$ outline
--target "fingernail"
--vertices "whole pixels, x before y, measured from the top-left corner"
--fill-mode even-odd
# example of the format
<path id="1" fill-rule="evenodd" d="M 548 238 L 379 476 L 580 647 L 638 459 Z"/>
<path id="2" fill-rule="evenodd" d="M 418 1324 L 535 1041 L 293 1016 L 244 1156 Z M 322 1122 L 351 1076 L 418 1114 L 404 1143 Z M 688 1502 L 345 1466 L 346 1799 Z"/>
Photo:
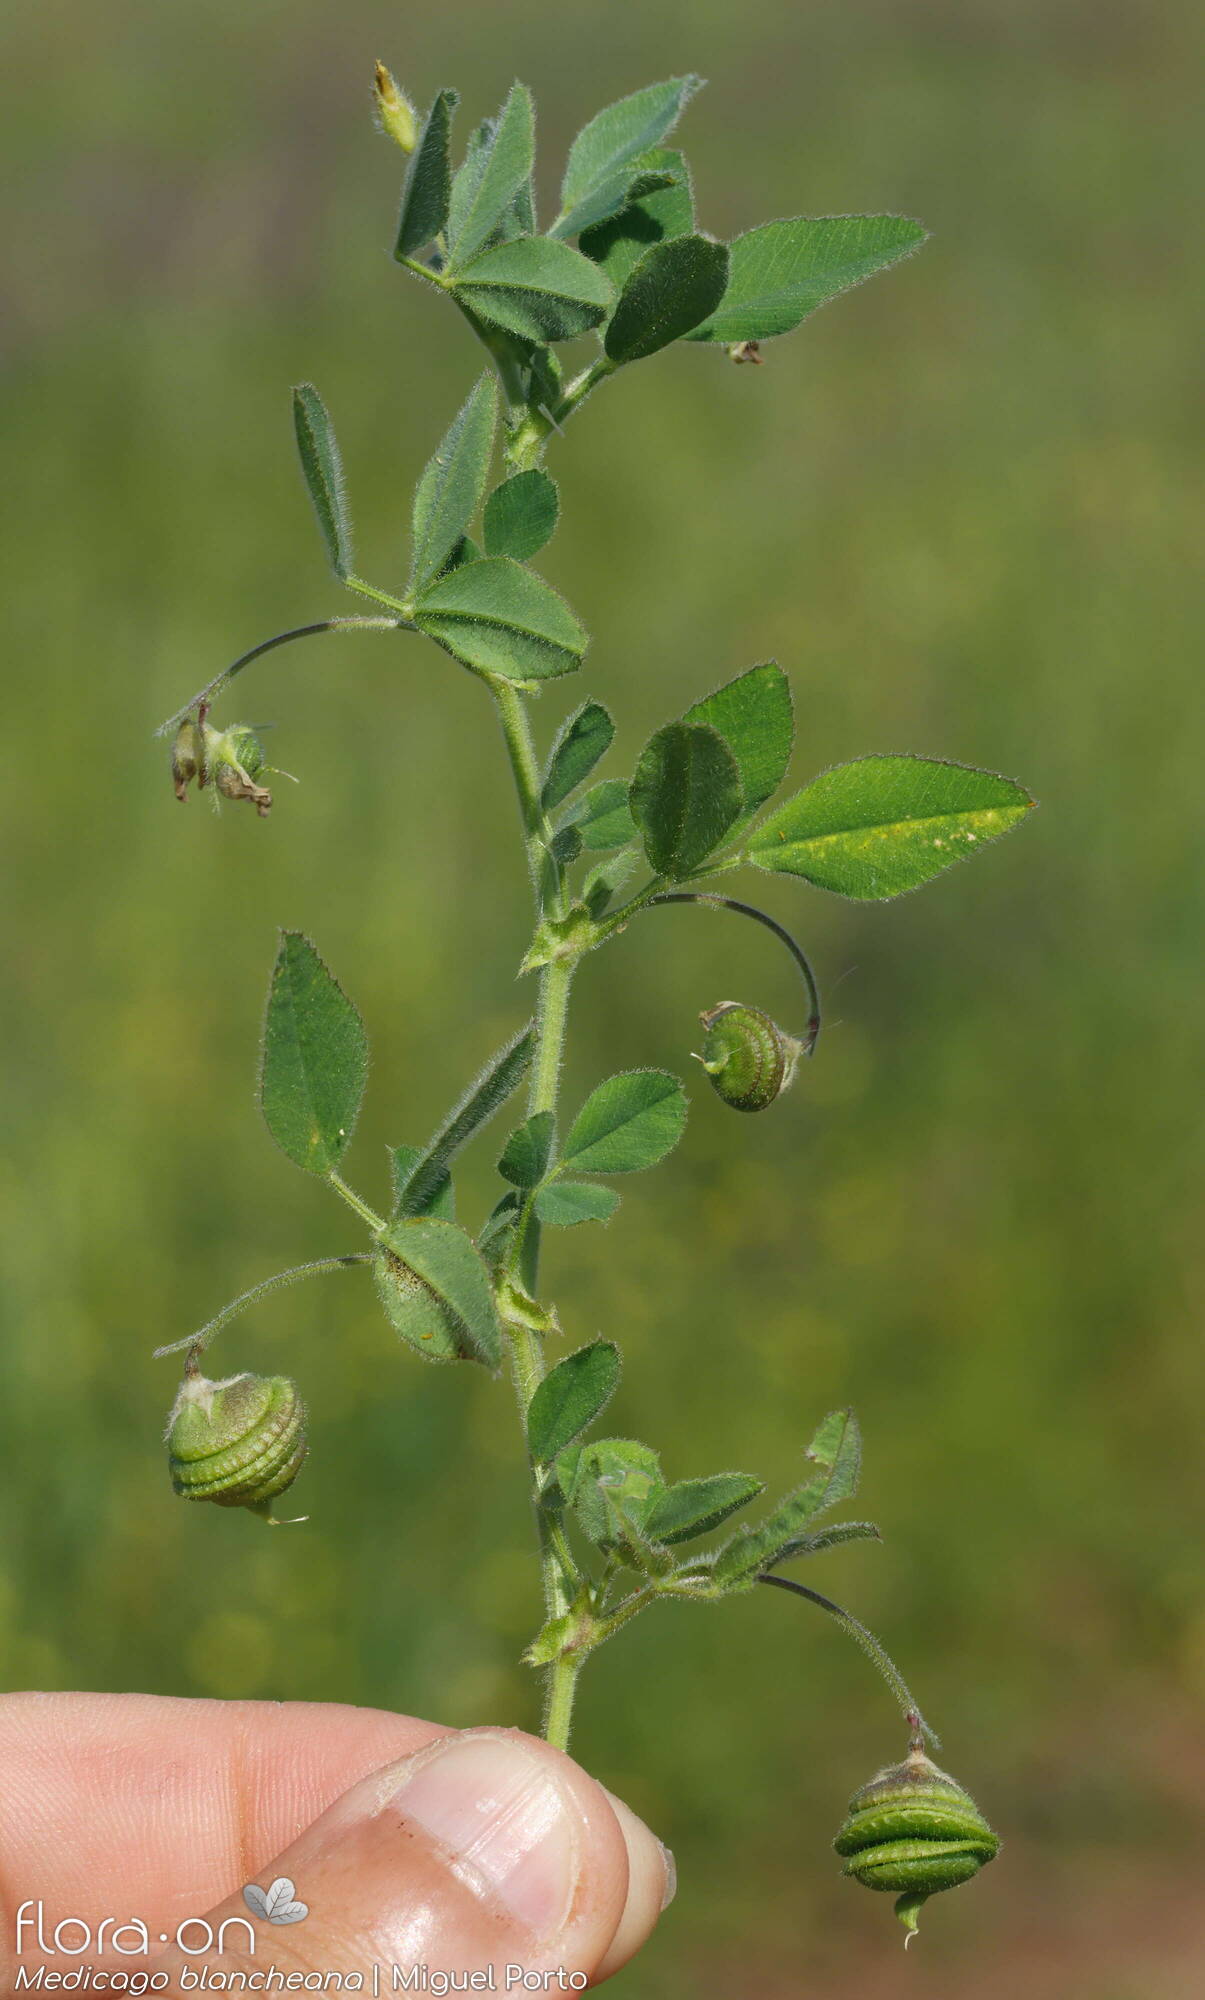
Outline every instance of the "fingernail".
<path id="1" fill-rule="evenodd" d="M 677 1892 L 677 1872 L 675 1858 L 672 1851 L 663 1843 L 658 1841 L 664 1863 L 665 1877 L 663 1893 L 660 1908 L 662 1912 L 671 1904 Z"/>
<path id="2" fill-rule="evenodd" d="M 392 1796 L 392 1807 L 446 1848 L 452 1872 L 479 1898 L 501 1902 L 510 1913 L 539 1936 L 554 1934 L 567 1919 L 578 1880 L 578 1818 L 556 1779 L 542 1761 L 519 1743 L 498 1736 L 463 1734 L 420 1755 L 414 1770 Z"/>

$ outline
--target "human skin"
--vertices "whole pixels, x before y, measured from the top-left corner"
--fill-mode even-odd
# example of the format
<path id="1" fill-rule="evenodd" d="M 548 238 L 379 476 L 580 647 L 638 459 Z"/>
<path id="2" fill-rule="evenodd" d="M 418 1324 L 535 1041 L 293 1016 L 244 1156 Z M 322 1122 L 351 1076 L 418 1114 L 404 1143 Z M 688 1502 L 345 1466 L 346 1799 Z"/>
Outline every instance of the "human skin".
<path id="1" fill-rule="evenodd" d="M 415 1718 L 333 1705 L 175 1700 L 141 1695 L 20 1693 L 0 1698 L 0 1992 L 15 1993 L 18 1967 L 147 1966 L 176 1972 L 182 1964 L 343 1972 L 419 1964 L 463 1973 L 492 1970 L 502 1992 L 505 1966 L 583 1974 L 593 1986 L 617 1971 L 641 1947 L 673 1890 L 672 1858 L 640 1820 L 564 1754 L 523 1733 L 498 1728 L 453 1732 Z M 255 1955 L 240 1924 L 226 1932 L 227 1949 L 186 1961 L 171 1949 L 150 1960 L 77 1949 L 85 1932 L 138 1917 L 156 1946 L 188 1918 L 250 1918 L 242 1886 L 291 1878 L 310 1915 L 292 1926 L 255 1925 Z M 66 1917 L 81 1920 L 63 1934 L 72 1951 L 47 1955 L 33 1926 L 40 1903 L 44 1938 Z M 25 1921 L 18 1954 L 17 1913 L 27 1903 Z"/>

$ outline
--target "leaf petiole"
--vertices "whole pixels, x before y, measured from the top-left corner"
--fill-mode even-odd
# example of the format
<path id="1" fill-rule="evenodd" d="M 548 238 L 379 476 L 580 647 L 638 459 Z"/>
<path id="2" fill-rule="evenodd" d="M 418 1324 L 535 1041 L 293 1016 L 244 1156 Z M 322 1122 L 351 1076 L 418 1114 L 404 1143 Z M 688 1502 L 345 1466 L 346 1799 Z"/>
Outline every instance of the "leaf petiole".
<path id="1" fill-rule="evenodd" d="M 369 1227 L 375 1235 L 380 1236 L 387 1227 L 386 1221 L 374 1212 L 342 1178 L 336 1170 L 330 1169 L 325 1177 L 328 1183 L 346 1203 Z"/>
<path id="2" fill-rule="evenodd" d="M 164 1358 L 186 1350 L 194 1357 L 199 1356 L 223 1327 L 244 1311 L 272 1292 L 311 1276 L 370 1263 L 372 1258 L 366 1253 L 350 1253 L 345 1255 L 316 1260 L 278 1274 L 258 1284 L 239 1296 L 194 1334 L 155 1349 L 152 1358 Z"/>
<path id="3" fill-rule="evenodd" d="M 211 703 L 229 682 L 255 660 L 280 646 L 309 636 L 349 629 L 372 630 L 413 629 L 403 617 L 388 618 L 352 615 L 335 617 L 286 630 L 256 645 L 223 670 L 157 729 L 156 736 L 165 736 L 200 706 Z M 368 586 L 361 586 L 368 594 L 381 597 Z M 382 597 L 381 601 L 392 605 L 392 600 Z"/>

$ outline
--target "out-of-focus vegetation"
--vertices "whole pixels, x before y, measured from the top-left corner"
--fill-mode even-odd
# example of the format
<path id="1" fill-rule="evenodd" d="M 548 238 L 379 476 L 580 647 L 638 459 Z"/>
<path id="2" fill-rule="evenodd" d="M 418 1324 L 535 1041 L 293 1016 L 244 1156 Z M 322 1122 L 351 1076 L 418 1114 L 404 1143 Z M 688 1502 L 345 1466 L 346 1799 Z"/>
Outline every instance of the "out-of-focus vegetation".
<path id="1" fill-rule="evenodd" d="M 533 1690 L 516 1660 L 538 1614 L 509 1390 L 475 1370 L 423 1370 L 397 1344 L 358 1273 L 288 1292 L 221 1338 L 226 1363 L 295 1371 L 314 1410 L 306 1528 L 283 1534 L 173 1500 L 157 1442 L 174 1375 L 148 1353 L 275 1268 L 358 1243 L 350 1218 L 275 1152 L 253 1108 L 256 1038 L 277 923 L 310 931 L 365 1013 L 377 1059 L 352 1169 L 380 1192 L 387 1141 L 416 1141 L 531 1002 L 514 975 L 529 917 L 508 781 L 481 686 L 421 641 L 355 636 L 276 655 L 246 679 L 237 706 L 290 771 L 271 819 L 174 803 L 154 724 L 245 644 L 338 607 L 292 455 L 288 385 L 315 378 L 340 428 L 369 576 L 400 577 L 410 484 L 480 363 L 467 330 L 388 259 L 400 163 L 368 119 L 370 61 L 382 55 L 421 101 L 448 81 L 483 115 L 518 72 L 536 88 L 547 187 L 575 125 L 609 97 L 686 67 L 713 79 L 688 116 L 702 218 L 725 234 L 779 212 L 902 209 L 935 232 L 919 259 L 830 307 L 753 369 L 682 349 L 608 387 L 554 447 L 565 521 L 543 564 L 598 635 L 583 678 L 542 700 L 544 732 L 589 688 L 617 706 L 620 773 L 654 725 L 742 666 L 776 655 L 794 679 L 798 777 L 871 748 L 946 754 L 1022 776 L 1044 809 L 1000 850 L 896 906 L 845 906 L 784 881 L 762 891 L 815 953 L 833 1023 L 794 1094 L 763 1118 L 738 1120 L 700 1085 L 686 1145 L 600 1230 L 559 1237 L 548 1262 L 567 1332 L 617 1337 L 628 1360 L 615 1426 L 658 1441 L 675 1477 L 730 1463 L 788 1484 L 817 1417 L 848 1400 L 866 1430 L 864 1505 L 888 1543 L 828 1554 L 806 1572 L 884 1634 L 1007 1845 L 975 1889 L 933 1905 L 906 1976 L 889 1905 L 843 1883 L 828 1847 L 849 1790 L 904 1744 L 884 1690 L 836 1628 L 780 1594 L 650 1618 L 588 1669 L 577 1752 L 678 1849 L 683 1893 L 626 1993 L 1053 1995 L 1066 2000 L 1162 2000 L 1200 1990 L 1205 1587 L 1201 1556 L 1200 925 L 1192 906 L 1202 745 L 1188 630 L 1202 511 L 1188 405 L 1201 321 L 1188 196 L 1201 177 L 1200 10 L 1180 0 L 1129 9 L 1040 0 L 849 0 L 841 8 L 464 4 L 420 13 L 366 1 L 160 7 L 34 9 L 9 24 L 3 147 L 14 183 L 4 297 L 6 1116 L 0 1401 L 0 1666 L 7 1684 L 340 1699 L 465 1721 L 531 1721 Z M 580 978 L 569 1095 L 625 1063 L 687 1064 L 700 1007 L 737 994 L 791 1018 L 791 971 L 756 933 L 680 909 L 645 916 Z M 468 1213 L 488 1200 L 489 1146 L 464 1175 Z M 487 1532 L 475 1520 L 482 1481 L 497 1494 Z"/>

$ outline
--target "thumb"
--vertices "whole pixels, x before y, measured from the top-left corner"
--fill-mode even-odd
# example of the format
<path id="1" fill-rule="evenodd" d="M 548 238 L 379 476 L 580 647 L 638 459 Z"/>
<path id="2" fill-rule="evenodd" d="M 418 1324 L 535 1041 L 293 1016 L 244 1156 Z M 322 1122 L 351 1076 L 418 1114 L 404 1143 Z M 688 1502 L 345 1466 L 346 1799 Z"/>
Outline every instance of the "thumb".
<path id="1" fill-rule="evenodd" d="M 648 1828 L 560 1751 L 523 1733 L 492 1728 L 451 1733 L 364 1779 L 339 1798 L 282 1853 L 255 1871 L 264 1892 L 282 1879 L 293 1884 L 290 1921 L 272 1923 L 273 1905 L 257 1915 L 238 1891 L 208 1917 L 208 1927 L 221 1951 L 157 1962 L 178 1982 L 173 1991 L 199 1990 L 199 1968 L 247 1973 L 278 1970 L 280 1977 L 262 1990 L 290 1990 L 288 1974 L 362 1973 L 364 1991 L 435 1993 L 454 1991 L 581 1991 L 618 1969 L 641 1946 L 672 1891 L 672 1861 Z"/>

